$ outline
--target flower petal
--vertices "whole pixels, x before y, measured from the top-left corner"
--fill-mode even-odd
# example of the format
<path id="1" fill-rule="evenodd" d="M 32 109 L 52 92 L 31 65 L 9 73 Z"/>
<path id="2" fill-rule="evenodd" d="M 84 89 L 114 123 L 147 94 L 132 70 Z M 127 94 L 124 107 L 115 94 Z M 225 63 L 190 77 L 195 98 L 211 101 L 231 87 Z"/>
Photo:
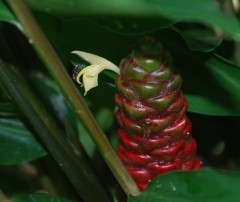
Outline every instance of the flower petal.
<path id="1" fill-rule="evenodd" d="M 77 55 L 83 59 L 91 64 L 92 65 L 90 65 L 86 67 L 78 73 L 76 77 L 76 81 L 81 84 L 80 78 L 83 76 L 82 83 L 84 87 L 85 91 L 84 95 L 92 88 L 98 86 L 98 74 L 102 71 L 106 69 L 111 70 L 118 74 L 120 74 L 120 71 L 118 67 L 111 62 L 99 56 L 81 51 L 73 51 L 72 53 L 76 54 Z"/>
<path id="2" fill-rule="evenodd" d="M 108 69 L 113 71 L 118 74 L 120 74 L 120 71 L 118 67 L 114 64 L 108 60 L 102 57 L 98 56 L 94 54 L 89 53 L 81 51 L 72 51 L 72 53 L 77 55 L 84 60 L 90 63 L 91 64 L 99 65 L 104 67 L 104 69 Z"/>

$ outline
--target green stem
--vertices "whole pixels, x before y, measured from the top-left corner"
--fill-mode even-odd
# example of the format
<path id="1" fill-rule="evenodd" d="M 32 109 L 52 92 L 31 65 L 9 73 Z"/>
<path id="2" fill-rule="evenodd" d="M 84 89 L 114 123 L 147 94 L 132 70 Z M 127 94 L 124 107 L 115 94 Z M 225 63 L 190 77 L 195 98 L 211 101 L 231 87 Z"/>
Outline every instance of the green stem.
<path id="1" fill-rule="evenodd" d="M 112 171 L 114 175 L 126 194 L 137 195 L 140 193 L 138 188 L 130 175 L 125 168 L 123 164 L 112 147 L 93 116 L 89 109 L 85 104 L 83 99 L 79 92 L 68 75 L 62 63 L 53 48 L 50 44 L 35 20 L 29 10 L 26 6 L 22 0 L 7 0 L 7 1 L 19 19 L 23 26 L 26 32 L 33 41 L 33 43 L 37 51 L 45 63 L 51 73 L 62 89 L 66 97 L 69 101 L 74 109 L 76 114 L 79 119 L 84 125 L 89 133 L 109 167 Z"/>
<path id="2" fill-rule="evenodd" d="M 87 159 L 82 155 L 78 157 L 64 138 L 64 134 L 60 130 L 55 121 L 39 101 L 39 100 L 32 92 L 25 81 L 11 71 L 10 67 L 5 65 L 1 60 L 0 63 L 0 80 L 21 111 L 27 118 L 46 147 L 66 174 L 68 178 L 83 199 L 88 202 L 97 201 L 99 200 L 104 201 L 110 201 L 108 196 L 97 178 L 94 174 L 92 169 L 87 162 Z M 94 195 L 92 193 L 94 189 Z"/>

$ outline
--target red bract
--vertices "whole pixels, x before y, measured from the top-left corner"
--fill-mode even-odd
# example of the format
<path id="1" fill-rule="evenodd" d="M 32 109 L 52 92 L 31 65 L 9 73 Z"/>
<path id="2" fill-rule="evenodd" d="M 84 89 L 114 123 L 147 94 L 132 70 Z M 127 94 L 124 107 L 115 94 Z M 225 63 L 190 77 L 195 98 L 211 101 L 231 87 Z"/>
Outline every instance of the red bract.
<path id="1" fill-rule="evenodd" d="M 126 166 L 128 170 L 141 190 L 144 190 L 151 179 L 163 173 L 173 170 L 188 170 L 201 168 L 201 162 L 196 156 L 196 143 L 194 139 L 190 134 L 191 130 L 191 123 L 185 114 L 187 107 L 187 102 L 180 88 L 182 80 L 180 76 L 173 67 L 173 63 L 168 51 L 165 50 L 160 43 L 151 38 L 144 38 L 134 46 L 130 54 L 120 62 L 120 76 L 116 76 L 116 85 L 118 91 L 114 97 L 119 108 L 116 113 L 116 117 L 120 127 L 118 134 L 122 143 L 118 148 L 118 154 Z"/>

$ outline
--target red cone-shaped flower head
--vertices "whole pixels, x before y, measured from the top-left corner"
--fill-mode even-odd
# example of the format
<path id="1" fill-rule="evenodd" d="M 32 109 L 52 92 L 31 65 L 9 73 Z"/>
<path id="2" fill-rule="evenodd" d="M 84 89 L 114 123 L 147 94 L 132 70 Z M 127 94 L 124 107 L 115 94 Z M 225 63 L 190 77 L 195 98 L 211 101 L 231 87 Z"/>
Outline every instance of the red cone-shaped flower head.
<path id="1" fill-rule="evenodd" d="M 187 106 L 187 102 L 180 88 L 182 80 L 180 76 L 173 67 L 172 59 L 168 51 L 163 48 L 161 43 L 151 38 L 144 38 L 135 45 L 129 55 L 120 62 L 120 76 L 116 77 L 117 92 L 115 98 L 117 104 L 119 108 L 116 113 L 116 117 L 120 127 L 118 133 L 122 144 L 118 148 L 118 154 L 141 190 L 144 190 L 151 179 L 163 173 L 173 170 L 184 170 L 197 169 L 201 167 L 201 162 L 196 156 L 196 143 L 194 139 L 191 135 L 191 124 L 185 113 Z"/>

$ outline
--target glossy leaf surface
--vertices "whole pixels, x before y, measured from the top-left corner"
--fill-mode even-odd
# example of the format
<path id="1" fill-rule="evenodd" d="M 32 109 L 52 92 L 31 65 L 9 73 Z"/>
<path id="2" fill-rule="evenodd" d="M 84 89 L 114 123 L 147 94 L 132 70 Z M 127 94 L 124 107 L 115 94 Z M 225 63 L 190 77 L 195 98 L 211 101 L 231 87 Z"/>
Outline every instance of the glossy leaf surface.
<path id="1" fill-rule="evenodd" d="M 35 138 L 33 134 L 18 120 L 8 119 L 0 119 L 0 143 L 1 141 L 0 151 L 1 155 L 0 156 L 0 164 L 16 164 L 36 159 L 43 156 L 47 154 L 45 150 Z"/>
<path id="2" fill-rule="evenodd" d="M 218 4 L 211 0 L 200 0 L 196 1 L 188 0 L 184 0 L 180 1 L 176 0 L 168 1 L 170 0 L 147 0 L 131 0 L 133 1 L 125 0 L 119 0 L 113 1 L 109 0 L 103 1 L 99 0 L 89 1 L 80 1 L 74 0 L 67 2 L 63 0 L 52 0 L 50 4 L 48 0 L 40 1 L 28 0 L 29 5 L 33 7 L 34 9 L 51 13 L 52 14 L 63 16 L 70 15 L 78 16 L 85 15 L 94 15 L 129 16 L 135 16 L 151 18 L 160 18 L 164 17 L 172 20 L 179 21 L 181 20 L 195 22 L 201 22 L 214 27 L 217 27 L 235 38 L 240 39 L 240 26 L 237 19 L 227 13 L 225 13 L 219 8 Z"/>
<path id="3" fill-rule="evenodd" d="M 207 168 L 201 170 L 197 171 L 179 172 L 170 172 L 166 174 L 160 176 L 151 181 L 148 187 L 140 196 L 136 197 L 130 197 L 128 202 L 155 202 L 159 201 L 164 202 L 203 202 L 201 201 L 210 202 L 234 202 L 239 201 L 240 197 L 240 189 L 239 185 L 240 181 L 240 172 L 232 173 L 222 172 Z"/>
<path id="4" fill-rule="evenodd" d="M 191 29 L 189 30 L 182 30 L 184 31 L 177 30 L 178 33 L 182 36 L 186 43 L 189 48 L 195 51 L 207 52 L 211 52 L 212 51 L 221 44 L 223 37 L 221 36 L 216 36 L 218 35 L 211 30 L 209 29 Z"/>
<path id="5" fill-rule="evenodd" d="M 5 5 L 3 1 L 0 1 L 0 20 L 3 21 L 8 22 L 13 24 L 21 30 L 23 31 L 23 29 L 21 25 L 17 20 L 15 17 L 6 5 Z"/>

